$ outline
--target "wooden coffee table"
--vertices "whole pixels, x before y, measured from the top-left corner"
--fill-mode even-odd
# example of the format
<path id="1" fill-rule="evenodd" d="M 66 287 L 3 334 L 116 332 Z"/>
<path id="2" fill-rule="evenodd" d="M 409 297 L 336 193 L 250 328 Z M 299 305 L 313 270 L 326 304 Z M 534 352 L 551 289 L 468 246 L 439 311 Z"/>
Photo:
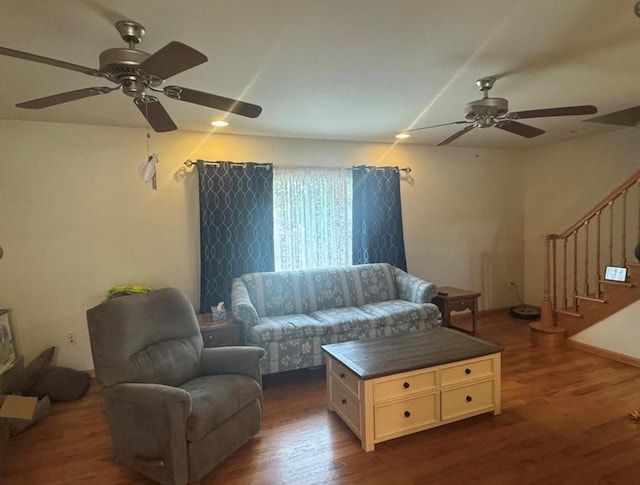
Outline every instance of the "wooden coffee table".
<path id="1" fill-rule="evenodd" d="M 403 336 L 345 342 L 321 346 L 327 357 L 327 371 L 328 409 L 335 412 L 359 438 L 365 451 L 372 451 L 377 443 L 488 412 L 500 414 L 501 347 L 448 328 L 433 328 L 423 332 Z"/>

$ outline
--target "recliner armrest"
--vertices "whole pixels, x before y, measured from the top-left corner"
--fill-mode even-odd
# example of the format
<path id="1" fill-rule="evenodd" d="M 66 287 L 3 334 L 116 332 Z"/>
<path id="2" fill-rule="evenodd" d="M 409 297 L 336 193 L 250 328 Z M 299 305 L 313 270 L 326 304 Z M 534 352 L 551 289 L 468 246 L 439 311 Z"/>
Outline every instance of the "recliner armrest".
<path id="1" fill-rule="evenodd" d="M 189 477 L 189 468 L 186 432 L 186 425 L 192 410 L 191 396 L 183 389 L 159 384 L 137 383 L 120 383 L 103 389 L 105 408 L 112 438 L 115 458 L 160 483 L 187 484 Z"/>
<path id="2" fill-rule="evenodd" d="M 246 346 L 229 346 L 227 347 L 203 348 L 201 355 L 201 370 L 203 375 L 228 374 L 236 374 L 249 376 L 261 384 L 261 376 L 260 361 L 265 354 L 264 349 L 258 347 Z"/>
<path id="3" fill-rule="evenodd" d="M 121 383 L 116 385 L 104 388 L 103 393 L 105 399 L 111 399 L 129 402 L 143 407 L 167 410 L 173 407 L 179 407 L 182 411 L 185 420 L 191 413 L 192 400 L 188 392 L 180 388 L 158 384 L 140 383 Z"/>

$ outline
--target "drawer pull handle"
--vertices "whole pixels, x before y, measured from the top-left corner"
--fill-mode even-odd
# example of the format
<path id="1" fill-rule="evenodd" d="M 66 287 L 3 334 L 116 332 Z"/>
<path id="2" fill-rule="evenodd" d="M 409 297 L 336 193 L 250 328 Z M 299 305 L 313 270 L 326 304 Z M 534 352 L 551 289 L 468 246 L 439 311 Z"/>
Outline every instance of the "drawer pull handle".
<path id="1" fill-rule="evenodd" d="M 411 415 L 412 414 L 408 411 L 405 411 L 404 414 L 405 418 L 409 418 Z"/>
<path id="2" fill-rule="evenodd" d="M 467 368 L 465 370 L 465 374 L 467 375 L 471 374 L 471 369 Z"/>
<path id="3" fill-rule="evenodd" d="M 347 403 L 347 400 L 345 399 L 341 399 L 341 403 L 344 405 L 348 404 Z"/>
<path id="4" fill-rule="evenodd" d="M 466 401 L 469 402 L 473 401 L 472 400 L 472 396 L 468 395 L 466 397 Z"/>
<path id="5" fill-rule="evenodd" d="M 404 382 L 403 385 L 404 388 L 407 389 L 411 386 L 410 385 L 408 382 Z"/>
<path id="6" fill-rule="evenodd" d="M 345 379 L 346 376 L 345 373 L 341 372 L 340 374 L 340 378 L 343 379 Z"/>

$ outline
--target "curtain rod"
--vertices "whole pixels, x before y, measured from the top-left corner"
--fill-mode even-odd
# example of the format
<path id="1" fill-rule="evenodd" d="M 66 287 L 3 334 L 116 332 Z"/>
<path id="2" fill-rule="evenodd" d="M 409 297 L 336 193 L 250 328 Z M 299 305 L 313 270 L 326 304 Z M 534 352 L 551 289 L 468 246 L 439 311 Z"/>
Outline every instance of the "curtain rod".
<path id="1" fill-rule="evenodd" d="M 268 168 L 272 167 L 272 163 L 255 163 L 255 168 Z M 193 166 L 197 165 L 197 161 L 195 161 L 188 159 L 183 163 L 186 167 L 190 168 Z M 206 165 L 212 165 L 217 166 L 222 161 L 215 161 L 211 162 L 207 161 L 202 161 Z M 246 164 L 242 162 L 229 162 L 232 166 L 236 166 L 240 167 Z"/>
<path id="2" fill-rule="evenodd" d="M 192 159 L 187 159 L 183 164 L 189 168 L 190 168 L 198 163 L 191 160 Z M 407 166 L 407 167 L 397 169 L 400 171 L 406 172 L 408 175 L 412 171 L 411 167 Z M 270 162 L 263 164 L 256 164 L 256 168 L 266 168 L 271 166 Z M 209 165 L 216 165 L 221 162 L 202 162 Z M 237 165 L 243 165 L 242 161 L 234 164 Z M 386 168 L 387 167 L 372 167 L 378 169 Z M 362 165 L 358 167 L 363 167 Z M 355 166 L 351 168 L 356 168 Z"/>
<path id="3" fill-rule="evenodd" d="M 374 166 L 360 165 L 358 166 L 354 166 L 351 168 L 372 168 L 377 170 L 381 170 L 387 168 L 396 168 L 398 167 L 386 166 Z M 412 171 L 411 167 L 408 166 L 403 168 L 398 168 L 399 171 L 406 172 L 408 175 Z"/>

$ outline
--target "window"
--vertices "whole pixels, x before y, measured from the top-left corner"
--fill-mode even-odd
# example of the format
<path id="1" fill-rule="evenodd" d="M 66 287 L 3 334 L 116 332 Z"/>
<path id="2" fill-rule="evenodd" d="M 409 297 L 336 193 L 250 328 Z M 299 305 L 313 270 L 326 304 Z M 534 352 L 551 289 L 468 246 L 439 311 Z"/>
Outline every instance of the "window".
<path id="1" fill-rule="evenodd" d="M 348 169 L 334 169 L 274 167 L 273 189 L 274 235 L 275 270 L 293 270 L 348 265 L 352 264 L 352 172 Z"/>

